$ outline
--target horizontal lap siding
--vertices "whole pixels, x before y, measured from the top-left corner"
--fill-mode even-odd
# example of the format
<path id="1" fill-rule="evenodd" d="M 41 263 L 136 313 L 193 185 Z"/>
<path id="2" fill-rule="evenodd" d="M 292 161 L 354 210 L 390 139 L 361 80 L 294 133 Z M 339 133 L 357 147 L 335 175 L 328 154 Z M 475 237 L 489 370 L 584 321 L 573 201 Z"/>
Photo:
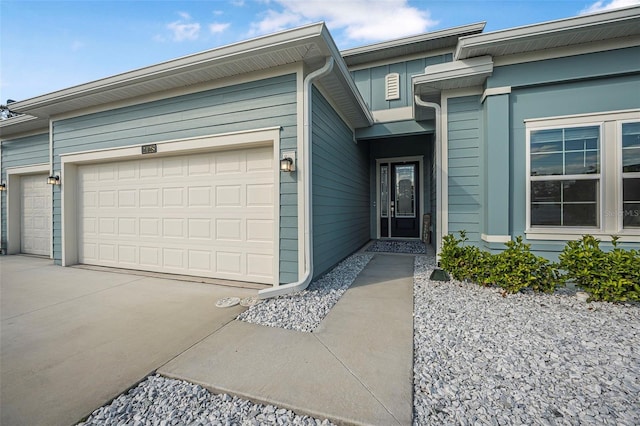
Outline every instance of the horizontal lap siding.
<path id="1" fill-rule="evenodd" d="M 452 54 L 444 54 L 390 64 L 383 65 L 352 71 L 351 74 L 359 91 L 369 108 L 373 110 L 381 110 L 405 107 L 413 105 L 412 94 L 411 78 L 415 75 L 423 74 L 426 66 L 452 61 Z M 385 76 L 390 73 L 398 73 L 400 78 L 400 99 L 388 101 L 385 98 Z"/>
<path id="2" fill-rule="evenodd" d="M 313 205 L 314 275 L 318 276 L 365 244 L 369 238 L 369 187 L 368 150 L 365 143 L 354 144 L 352 132 L 318 91 L 314 89 L 312 110 L 313 114 L 312 136 L 313 150 Z"/>
<path id="3" fill-rule="evenodd" d="M 22 167 L 49 162 L 49 137 L 47 132 L 43 134 L 36 135 L 2 142 L 2 169 L 0 172 L 0 182 L 7 182 L 7 169 L 18 167 Z M 6 222 L 7 214 L 6 205 L 7 207 L 6 191 L 0 192 L 2 207 L 1 224 L 0 222 L 2 239 L 0 243 L 3 250 L 6 250 L 7 246 L 6 236 L 7 234 Z"/>
<path id="4" fill-rule="evenodd" d="M 474 96 L 459 98 L 453 98 L 448 100 L 448 217 L 449 224 L 448 233 L 455 233 L 462 230 L 466 231 L 470 243 L 480 244 L 481 222 L 481 164 L 480 153 L 481 129 L 479 97 Z"/>
<path id="5" fill-rule="evenodd" d="M 282 127 L 280 135 L 281 150 L 297 149 L 296 74 L 290 74 L 277 77 L 175 97 L 54 122 L 54 169 L 59 171 L 61 154 L 152 143 L 171 140 L 278 126 Z M 290 282 L 298 279 L 297 244 L 297 185 L 283 176 L 281 183 L 280 211 L 282 231 L 280 241 L 280 282 Z M 54 258 L 59 262 L 61 258 L 61 195 L 57 189 L 54 193 Z"/>

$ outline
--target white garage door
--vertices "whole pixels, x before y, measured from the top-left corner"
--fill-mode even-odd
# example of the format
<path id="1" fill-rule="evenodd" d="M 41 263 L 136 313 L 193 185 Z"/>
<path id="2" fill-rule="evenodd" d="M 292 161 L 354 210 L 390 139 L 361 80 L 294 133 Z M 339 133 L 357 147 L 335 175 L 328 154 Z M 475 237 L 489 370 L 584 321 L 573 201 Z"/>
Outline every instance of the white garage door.
<path id="1" fill-rule="evenodd" d="M 266 283 L 273 283 L 275 274 L 274 242 L 276 221 L 274 207 L 274 168 L 272 147 L 258 148 L 80 166 L 78 170 L 79 261 L 86 264 Z"/>
<path id="2" fill-rule="evenodd" d="M 21 253 L 40 255 L 50 255 L 51 208 L 51 188 L 47 183 L 47 174 L 29 175 L 20 177 L 21 195 Z"/>

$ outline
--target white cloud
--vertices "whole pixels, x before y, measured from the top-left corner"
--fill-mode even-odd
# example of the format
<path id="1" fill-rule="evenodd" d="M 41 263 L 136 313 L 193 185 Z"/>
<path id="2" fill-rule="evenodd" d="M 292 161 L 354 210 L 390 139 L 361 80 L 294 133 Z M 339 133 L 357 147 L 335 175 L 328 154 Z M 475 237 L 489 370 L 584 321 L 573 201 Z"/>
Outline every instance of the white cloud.
<path id="1" fill-rule="evenodd" d="M 221 33 L 228 29 L 229 28 L 231 24 L 229 23 L 222 23 L 214 22 L 209 25 L 209 30 L 212 34 L 216 34 Z"/>
<path id="2" fill-rule="evenodd" d="M 640 0 L 608 0 L 610 1 L 603 0 L 599 0 L 582 10 L 579 14 L 586 14 L 604 11 L 614 9 L 631 6 L 640 5 Z"/>
<path id="3" fill-rule="evenodd" d="M 195 22 L 191 22 L 191 17 L 188 13 L 184 12 L 179 12 L 181 19 L 173 22 L 167 25 L 167 27 L 173 34 L 173 40 L 175 41 L 194 40 L 198 39 L 201 27 L 199 23 Z"/>
<path id="4" fill-rule="evenodd" d="M 270 8 L 261 21 L 252 24 L 252 34 L 263 34 L 276 31 L 311 22 L 325 21 L 331 31 L 343 30 L 345 35 L 348 39 L 360 41 L 377 41 L 417 34 L 425 32 L 437 24 L 437 21 L 432 20 L 429 11 L 410 6 L 407 0 L 348 0 L 341 1 L 311 0 L 302 1 L 296 0 L 273 0 L 272 4 L 279 4 L 282 8 L 281 12 Z"/>
<path id="5" fill-rule="evenodd" d="M 235 6 L 240 7 L 244 6 L 245 3 L 244 0 L 231 0 L 230 3 Z"/>

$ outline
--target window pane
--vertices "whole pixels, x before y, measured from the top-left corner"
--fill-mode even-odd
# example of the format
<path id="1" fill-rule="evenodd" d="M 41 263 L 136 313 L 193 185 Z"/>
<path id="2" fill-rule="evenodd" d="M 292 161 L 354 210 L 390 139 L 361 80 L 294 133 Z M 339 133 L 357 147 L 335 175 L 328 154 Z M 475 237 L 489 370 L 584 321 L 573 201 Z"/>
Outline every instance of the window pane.
<path id="1" fill-rule="evenodd" d="M 596 227 L 598 226 L 597 203 L 592 203 L 586 204 L 580 203 L 578 204 L 563 204 L 563 226 L 573 226 Z"/>
<path id="2" fill-rule="evenodd" d="M 624 123 L 622 126 L 622 140 L 623 148 L 634 147 L 640 147 L 640 121 L 635 123 Z"/>
<path id="3" fill-rule="evenodd" d="M 539 154 L 531 155 L 531 175 L 534 176 L 563 175 L 563 153 L 557 153 L 555 154 Z"/>
<path id="4" fill-rule="evenodd" d="M 536 203 L 545 202 L 561 202 L 561 193 L 560 188 L 562 183 L 558 181 L 536 181 L 531 183 L 531 201 Z"/>
<path id="5" fill-rule="evenodd" d="M 554 129 L 552 130 L 543 130 L 532 132 L 530 137 L 531 147 L 531 153 L 550 152 L 558 152 L 563 150 L 563 133 L 562 129 Z"/>
<path id="6" fill-rule="evenodd" d="M 388 166 L 380 166 L 380 191 L 381 189 L 380 199 L 381 217 L 388 217 L 388 206 L 389 202 L 388 197 Z"/>
<path id="7" fill-rule="evenodd" d="M 629 178 L 623 180 L 623 198 L 624 202 L 640 202 L 640 178 Z"/>
<path id="8" fill-rule="evenodd" d="M 640 228 L 640 203 L 624 203 L 623 208 L 624 208 L 623 227 L 626 228 Z"/>
<path id="9" fill-rule="evenodd" d="M 640 172 L 640 147 L 636 148 L 623 148 L 623 172 L 627 173 L 634 172 Z"/>
<path id="10" fill-rule="evenodd" d="M 559 203 L 555 204 L 536 204 L 532 203 L 531 208 L 531 225 L 544 226 L 561 226 L 561 206 Z"/>
<path id="11" fill-rule="evenodd" d="M 596 203 L 598 198 L 598 180 L 576 180 L 572 181 L 562 181 L 563 189 L 563 202 L 589 202 Z"/>
<path id="12" fill-rule="evenodd" d="M 598 151 L 583 151 L 581 152 L 569 152 L 565 154 L 565 161 L 566 165 L 565 170 L 565 174 L 569 175 L 576 174 L 595 174 L 599 173 L 599 156 Z"/>

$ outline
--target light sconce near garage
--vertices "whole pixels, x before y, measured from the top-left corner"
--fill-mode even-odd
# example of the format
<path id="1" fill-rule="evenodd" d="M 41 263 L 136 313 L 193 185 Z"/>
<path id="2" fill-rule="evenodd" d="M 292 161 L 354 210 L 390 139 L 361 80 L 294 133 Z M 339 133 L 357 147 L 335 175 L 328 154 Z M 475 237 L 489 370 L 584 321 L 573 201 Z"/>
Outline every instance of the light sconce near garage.
<path id="1" fill-rule="evenodd" d="M 282 152 L 282 157 L 280 161 L 280 172 L 291 172 L 295 171 L 295 151 Z"/>
<path id="2" fill-rule="evenodd" d="M 0 191 L 6 191 L 7 189 L 6 183 L 2 182 L 1 184 L 0 182 Z"/>
<path id="3" fill-rule="evenodd" d="M 47 178 L 47 183 L 51 185 L 60 185 L 60 179 L 59 175 L 52 175 Z"/>

